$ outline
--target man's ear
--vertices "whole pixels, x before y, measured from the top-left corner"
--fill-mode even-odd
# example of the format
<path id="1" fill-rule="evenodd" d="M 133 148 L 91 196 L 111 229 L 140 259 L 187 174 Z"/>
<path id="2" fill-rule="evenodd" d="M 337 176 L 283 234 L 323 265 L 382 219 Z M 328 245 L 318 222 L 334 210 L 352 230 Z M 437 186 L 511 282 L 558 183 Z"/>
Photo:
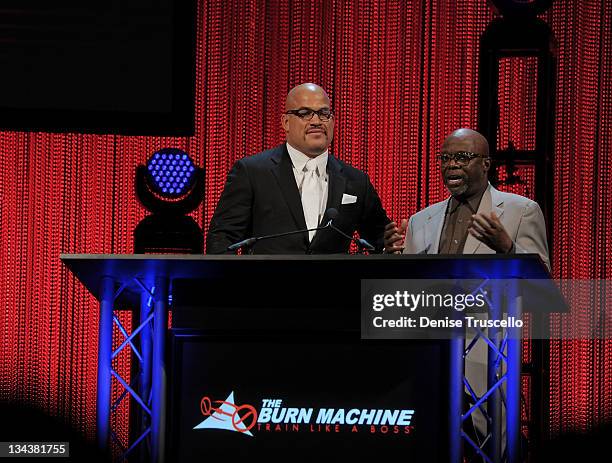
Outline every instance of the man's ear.
<path id="1" fill-rule="evenodd" d="M 287 133 L 289 129 L 288 128 L 289 120 L 289 116 L 286 114 L 281 114 L 281 124 L 283 128 L 283 130 Z"/>
<path id="2" fill-rule="evenodd" d="M 486 173 L 487 172 L 488 172 L 491 166 L 491 158 L 489 157 L 485 158 L 483 158 L 483 165 Z"/>

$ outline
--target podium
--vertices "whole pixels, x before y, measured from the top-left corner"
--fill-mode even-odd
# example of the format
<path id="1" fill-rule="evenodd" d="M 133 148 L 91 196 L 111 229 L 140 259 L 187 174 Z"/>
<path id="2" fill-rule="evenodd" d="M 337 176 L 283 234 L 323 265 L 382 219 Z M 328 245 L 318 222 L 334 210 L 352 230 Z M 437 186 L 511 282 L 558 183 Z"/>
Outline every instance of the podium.
<path id="1" fill-rule="evenodd" d="M 75 255 L 61 255 L 62 261 L 100 302 L 97 416 L 98 445 L 106 449 L 110 440 L 111 376 L 115 376 L 140 407 L 140 430 L 124 453 L 128 455 L 150 439 L 150 453 L 145 459 L 157 462 L 181 457 L 181 446 L 209 442 L 208 449 L 220 442 L 228 449 L 246 453 L 278 449 L 306 451 L 315 433 L 314 446 L 342 451 L 361 445 L 360 453 L 389 448 L 429 461 L 462 461 L 462 424 L 472 411 L 464 409 L 463 338 L 446 341 L 365 341 L 360 339 L 360 288 L 362 279 L 550 279 L 549 274 L 537 255 L 293 256 Z M 506 388 L 507 457 L 510 462 L 519 462 L 520 384 L 520 340 L 507 340 Z M 129 384 L 111 368 L 113 355 L 129 344 L 141 364 L 137 387 Z M 117 351 L 112 352 L 114 310 L 138 310 L 140 323 L 129 333 L 121 326 L 125 339 Z M 195 376 L 203 388 L 193 392 L 189 405 L 180 400 L 192 391 L 187 383 Z M 280 375 L 273 369 L 258 375 L 268 359 L 288 374 Z M 499 395 L 501 385 L 497 384 L 473 409 Z M 492 441 L 501 441 L 501 425 L 493 425 Z M 167 329 L 168 309 L 172 308 L 172 330 Z M 334 379 L 330 382 L 314 381 L 318 374 Z M 501 461 L 500 443 L 491 461 Z M 265 423 L 282 425 L 280 430 L 266 429 Z M 520 310 L 509 295 L 509 310 Z M 231 378 L 225 385 L 218 377 L 224 375 Z M 324 346 L 326 350 L 312 351 L 312 346 Z M 499 396 L 492 405 L 500 407 Z M 263 395 L 255 398 L 258 387 Z M 499 421 L 502 414 L 491 414 Z"/>

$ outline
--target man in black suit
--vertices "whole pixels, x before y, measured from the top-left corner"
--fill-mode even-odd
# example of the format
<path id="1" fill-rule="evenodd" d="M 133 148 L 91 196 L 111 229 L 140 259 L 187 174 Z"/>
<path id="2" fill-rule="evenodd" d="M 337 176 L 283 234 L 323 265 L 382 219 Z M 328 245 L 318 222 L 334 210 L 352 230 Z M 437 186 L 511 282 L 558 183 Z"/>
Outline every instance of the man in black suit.
<path id="1" fill-rule="evenodd" d="M 389 221 L 378 195 L 366 174 L 337 159 L 327 152 L 333 138 L 334 120 L 328 95 L 319 85 L 308 83 L 293 88 L 287 95 L 285 112 L 281 119 L 287 142 L 277 147 L 237 161 L 230 172 L 223 192 L 211 221 L 207 239 L 207 254 L 227 253 L 227 246 L 247 238 L 318 227 L 329 222 L 328 209 L 335 208 L 339 213 L 332 223 L 351 237 L 355 231 L 374 246 L 377 252 L 382 252 L 384 227 Z M 259 254 L 304 254 L 347 253 L 351 241 L 330 228 L 321 231 L 304 233 L 258 241 L 250 251 Z"/>

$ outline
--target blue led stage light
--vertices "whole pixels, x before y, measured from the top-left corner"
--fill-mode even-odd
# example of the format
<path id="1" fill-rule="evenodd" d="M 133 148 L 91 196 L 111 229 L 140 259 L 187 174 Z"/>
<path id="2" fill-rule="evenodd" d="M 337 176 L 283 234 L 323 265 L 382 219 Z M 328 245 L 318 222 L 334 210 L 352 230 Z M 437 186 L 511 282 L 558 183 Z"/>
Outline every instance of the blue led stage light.
<path id="1" fill-rule="evenodd" d="M 164 149 L 155 153 L 147 162 L 147 171 L 150 183 L 153 189 L 162 196 L 173 198 L 178 197 L 186 193 L 192 186 L 194 182 L 196 168 L 189 155 L 178 149 Z"/>
<path id="2" fill-rule="evenodd" d="M 204 170 L 196 166 L 188 154 L 177 148 L 164 148 L 153 153 L 144 165 L 138 165 L 136 179 L 137 195 L 140 201 L 152 214 L 144 218 L 137 226 L 134 233 L 135 253 L 168 253 L 203 253 L 203 240 L 202 231 L 195 221 L 187 215 L 198 207 L 204 196 Z"/>

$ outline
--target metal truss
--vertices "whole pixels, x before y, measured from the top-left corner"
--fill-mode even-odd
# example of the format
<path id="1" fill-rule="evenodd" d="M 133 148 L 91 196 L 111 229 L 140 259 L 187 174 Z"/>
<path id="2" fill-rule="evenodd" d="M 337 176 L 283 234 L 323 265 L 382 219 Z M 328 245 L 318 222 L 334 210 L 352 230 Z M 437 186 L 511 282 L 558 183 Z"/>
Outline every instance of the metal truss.
<path id="1" fill-rule="evenodd" d="M 151 285 L 136 276 L 120 283 L 118 289 L 114 292 L 117 282 L 106 276 L 101 283 L 100 345 L 99 349 L 97 417 L 98 431 L 98 444 L 100 448 L 108 448 L 108 444 L 112 442 L 121 453 L 113 459 L 120 461 L 134 460 L 143 461 L 158 461 L 163 453 L 163 435 L 161 429 L 165 407 L 165 377 L 163 360 L 156 367 L 154 361 L 164 357 L 158 353 L 163 352 L 165 336 L 167 329 L 167 315 L 168 297 L 167 280 L 158 277 Z M 114 430 L 110 426 L 112 414 L 116 412 L 125 399 L 132 399 L 138 408 L 130 412 L 137 420 L 132 439 L 127 448 L 121 441 Z M 128 287 L 140 292 L 140 318 L 137 326 L 128 332 L 119 319 L 115 302 Z M 133 361 L 137 361 L 138 372 L 129 382 L 112 367 L 112 361 L 129 346 Z M 118 398 L 112 403 L 111 378 L 114 377 L 123 389 Z M 112 352 L 113 330 L 115 325 L 123 337 L 122 343 Z"/>
<path id="2" fill-rule="evenodd" d="M 509 336 L 511 328 L 488 328 L 486 332 L 478 327 L 472 327 L 475 336 L 465 348 L 462 356 L 465 362 L 479 343 L 485 343 L 488 352 L 487 361 L 487 390 L 479 397 L 463 369 L 463 386 L 472 404 L 461 416 L 461 439 L 473 450 L 474 454 L 470 461 L 492 463 L 518 463 L 520 459 L 520 432 L 519 428 L 520 406 L 520 339 L 516 336 Z M 511 315 L 519 315 L 521 302 L 516 285 L 508 280 L 497 280 L 485 279 L 471 294 L 482 294 L 489 309 L 488 315 L 493 319 L 501 319 L 504 313 Z M 476 413 L 481 413 L 486 423 L 486 430 L 476 429 L 473 420 Z M 473 432 L 465 432 L 468 426 L 473 428 Z"/>

